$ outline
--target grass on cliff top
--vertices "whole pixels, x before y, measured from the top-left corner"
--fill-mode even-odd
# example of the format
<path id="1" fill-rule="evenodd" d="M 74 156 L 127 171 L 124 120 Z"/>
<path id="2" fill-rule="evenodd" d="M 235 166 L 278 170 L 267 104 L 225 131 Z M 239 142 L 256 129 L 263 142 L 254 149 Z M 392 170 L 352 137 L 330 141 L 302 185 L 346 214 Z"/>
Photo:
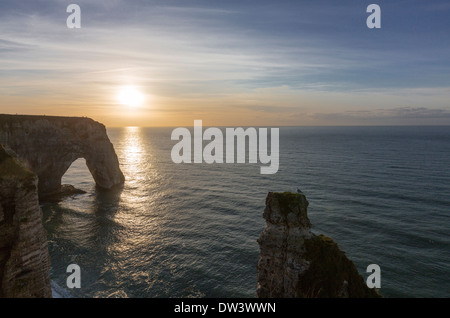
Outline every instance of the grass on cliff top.
<path id="1" fill-rule="evenodd" d="M 34 178 L 35 175 L 21 164 L 14 158 L 9 154 L 8 154 L 4 148 L 0 144 L 0 177 L 11 176 L 17 177 L 22 179 L 29 178 Z"/>
<path id="2" fill-rule="evenodd" d="M 282 210 L 287 211 L 291 209 L 290 207 L 301 206 L 305 206 L 306 208 L 309 204 L 304 194 L 299 193 L 285 192 L 275 192 L 271 194 L 273 198 L 278 200 L 282 208 Z"/>
<path id="3" fill-rule="evenodd" d="M 45 120 L 50 123 L 56 123 L 70 128 L 77 129 L 79 123 L 84 123 L 97 124 L 105 127 L 103 124 L 96 121 L 91 118 L 87 117 L 79 117 L 57 116 L 35 115 L 20 115 L 4 114 L 0 114 L 0 125 L 4 130 L 4 125 L 7 124 L 10 131 L 14 129 L 14 124 L 18 124 L 23 125 L 23 123 L 31 122 L 31 123 L 42 120 Z"/>
<path id="4" fill-rule="evenodd" d="M 11 123 L 15 123 L 22 122 L 26 120 L 33 121 L 44 119 L 49 120 L 68 120 L 79 121 L 80 119 L 85 120 L 89 120 L 94 121 L 94 120 L 88 117 L 76 116 L 58 116 L 36 115 L 24 115 L 4 114 L 0 114 L 0 123 L 8 122 Z"/>

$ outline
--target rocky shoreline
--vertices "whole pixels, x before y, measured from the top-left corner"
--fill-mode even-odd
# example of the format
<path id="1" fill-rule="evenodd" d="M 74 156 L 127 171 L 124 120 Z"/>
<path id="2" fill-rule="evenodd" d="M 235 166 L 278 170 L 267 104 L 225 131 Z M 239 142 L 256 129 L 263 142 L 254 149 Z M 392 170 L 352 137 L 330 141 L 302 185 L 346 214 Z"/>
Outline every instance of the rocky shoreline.
<path id="1" fill-rule="evenodd" d="M 51 282 L 52 298 L 73 298 L 71 294 L 65 289 L 58 285 L 57 283 L 52 280 Z"/>

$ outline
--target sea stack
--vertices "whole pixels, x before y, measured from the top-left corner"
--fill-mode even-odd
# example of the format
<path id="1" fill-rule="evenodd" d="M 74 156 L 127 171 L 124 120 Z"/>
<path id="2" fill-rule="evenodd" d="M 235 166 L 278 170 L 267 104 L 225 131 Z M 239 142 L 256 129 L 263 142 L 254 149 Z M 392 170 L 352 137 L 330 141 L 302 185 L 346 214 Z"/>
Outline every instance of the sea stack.
<path id="1" fill-rule="evenodd" d="M 89 118 L 77 117 L 33 116 L 23 115 L 0 115 L 0 142 L 14 151 L 19 159 L 32 171 L 39 177 L 38 189 L 40 198 L 58 195 L 62 192 L 61 179 L 73 162 L 79 158 L 84 158 L 89 169 L 98 187 L 108 189 L 122 185 L 124 181 L 124 177 L 120 169 L 118 159 L 113 146 L 107 135 L 105 126 Z"/>
<path id="2" fill-rule="evenodd" d="M 31 297 L 47 298 L 52 296 L 50 278 L 50 260 L 46 234 L 42 224 L 42 214 L 39 204 L 37 187 L 38 181 L 37 176 L 25 167 L 0 145 L 0 297 L 16 298 Z"/>
<path id="3" fill-rule="evenodd" d="M 260 256 L 257 267 L 258 272 L 257 281 L 257 296 L 261 298 L 319 298 L 324 297 L 337 298 L 381 297 L 376 290 L 368 288 L 352 261 L 348 259 L 333 240 L 323 235 L 316 235 L 311 232 L 311 224 L 307 216 L 308 202 L 304 194 L 287 192 L 281 193 L 275 193 L 269 192 L 266 199 L 266 205 L 263 216 L 266 221 L 266 226 L 258 240 L 260 248 Z"/>

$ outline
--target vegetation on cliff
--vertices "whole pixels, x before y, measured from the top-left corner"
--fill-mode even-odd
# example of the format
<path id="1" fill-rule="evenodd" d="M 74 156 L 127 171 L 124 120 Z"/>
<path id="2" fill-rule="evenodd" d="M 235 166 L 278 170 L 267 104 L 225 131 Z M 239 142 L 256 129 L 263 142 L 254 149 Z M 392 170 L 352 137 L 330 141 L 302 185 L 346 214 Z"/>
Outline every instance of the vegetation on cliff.
<path id="1" fill-rule="evenodd" d="M 358 272 L 353 262 L 347 258 L 344 252 L 339 249 L 338 244 L 329 237 L 322 235 L 313 235 L 310 239 L 306 239 L 304 243 L 306 251 L 304 256 L 310 263 L 308 270 L 300 276 L 297 286 L 297 297 L 343 297 L 356 298 L 379 297 L 379 294 L 373 289 L 368 288 L 362 277 Z"/>

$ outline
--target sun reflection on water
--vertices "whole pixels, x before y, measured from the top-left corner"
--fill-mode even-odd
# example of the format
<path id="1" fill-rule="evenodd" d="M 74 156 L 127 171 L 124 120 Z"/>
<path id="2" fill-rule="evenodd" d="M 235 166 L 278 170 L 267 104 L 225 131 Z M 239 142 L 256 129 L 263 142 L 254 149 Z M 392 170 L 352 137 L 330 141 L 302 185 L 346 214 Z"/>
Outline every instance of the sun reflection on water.
<path id="1" fill-rule="evenodd" d="M 117 144 L 117 153 L 121 164 L 121 168 L 125 176 L 125 182 L 124 189 L 121 195 L 121 207 L 120 212 L 116 216 L 116 221 L 129 229 L 133 234 L 126 237 L 122 243 L 114 246 L 115 252 L 127 253 L 129 249 L 148 243 L 148 237 L 146 233 L 151 229 L 157 226 L 158 223 L 156 219 L 152 217 L 154 201 L 159 192 L 159 180 L 156 167 L 152 165 L 153 159 L 153 153 L 144 128 L 138 127 L 127 127 L 122 130 L 122 134 L 120 140 Z M 158 232 L 154 229 L 154 233 Z"/>
<path id="2" fill-rule="evenodd" d="M 167 280 L 167 273 L 178 268 L 172 257 L 168 258 L 161 250 L 167 240 L 168 226 L 174 222 L 168 223 L 171 210 L 167 201 L 168 196 L 167 173 L 162 163 L 163 153 L 157 152 L 158 145 L 152 137 L 155 131 L 138 127 L 129 127 L 108 130 L 126 181 L 123 188 L 108 191 L 92 188 L 87 194 L 73 199 L 68 199 L 58 204 L 44 207 L 46 218 L 45 223 L 51 239 L 50 247 L 53 259 L 53 271 L 59 273 L 55 279 L 62 284 L 66 281 L 65 267 L 67 263 L 76 261 L 84 270 L 86 288 L 75 296 L 82 296 L 86 293 L 93 297 L 129 297 L 143 295 L 158 295 L 157 290 L 162 281 L 167 286 L 171 284 L 171 279 Z M 87 170 L 85 164 L 81 163 L 68 172 L 68 181 L 76 181 L 82 167 Z M 94 182 L 88 172 L 79 182 Z M 178 247 L 179 242 L 175 240 L 171 243 Z"/>
<path id="3" fill-rule="evenodd" d="M 141 163 L 143 155 L 144 149 L 143 143 L 143 139 L 141 136 L 141 131 L 140 127 L 125 127 L 125 136 L 123 140 L 124 146 L 121 150 L 122 156 L 125 160 L 122 161 L 122 164 L 125 164 L 129 168 L 136 170 Z"/>

